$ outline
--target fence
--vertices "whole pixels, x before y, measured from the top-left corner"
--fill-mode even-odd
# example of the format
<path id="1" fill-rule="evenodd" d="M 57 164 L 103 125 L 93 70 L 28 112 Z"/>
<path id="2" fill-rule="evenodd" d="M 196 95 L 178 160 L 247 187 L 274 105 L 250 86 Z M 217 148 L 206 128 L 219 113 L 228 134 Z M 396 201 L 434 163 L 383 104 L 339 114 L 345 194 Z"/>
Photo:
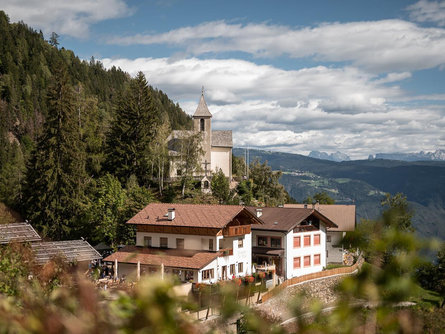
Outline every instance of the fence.
<path id="1" fill-rule="evenodd" d="M 332 276 L 346 274 L 350 274 L 359 268 L 360 268 L 364 261 L 361 255 L 353 266 L 348 267 L 344 267 L 336 268 L 319 272 L 309 274 L 297 277 L 294 277 L 290 279 L 285 281 L 280 285 L 267 292 L 262 296 L 261 301 L 263 303 L 271 298 L 275 296 L 279 293 L 284 289 L 289 286 L 305 282 L 310 280 L 329 277 Z"/>

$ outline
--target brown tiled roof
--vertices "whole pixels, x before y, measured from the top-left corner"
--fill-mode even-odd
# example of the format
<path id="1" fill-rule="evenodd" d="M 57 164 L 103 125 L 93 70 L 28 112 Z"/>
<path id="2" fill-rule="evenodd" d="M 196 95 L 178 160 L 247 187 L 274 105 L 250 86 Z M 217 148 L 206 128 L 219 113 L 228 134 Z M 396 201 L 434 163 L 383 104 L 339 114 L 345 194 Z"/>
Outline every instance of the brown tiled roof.
<path id="1" fill-rule="evenodd" d="M 212 146 L 219 147 L 233 147 L 232 135 L 232 131 L 230 130 L 213 130 L 212 133 Z"/>
<path id="2" fill-rule="evenodd" d="M 40 237 L 31 225 L 27 223 L 14 223 L 10 224 L 0 224 L 0 244 L 6 244 L 10 242 L 21 242 L 36 241 L 40 241 L 41 239 Z"/>
<path id="3" fill-rule="evenodd" d="M 260 218 L 264 223 L 263 225 L 252 225 L 252 229 L 279 231 L 287 232 L 294 228 L 297 225 L 310 216 L 313 215 L 320 219 L 328 227 L 336 227 L 336 225 L 329 219 L 313 209 L 297 208 L 274 208 L 266 207 L 262 208 L 250 207 L 247 209 L 256 215 L 256 209 L 262 209 L 262 214 Z"/>
<path id="4" fill-rule="evenodd" d="M 213 205 L 191 204 L 154 203 L 148 205 L 126 223 L 131 224 L 156 225 L 171 226 L 193 227 L 216 228 L 224 228 L 234 217 L 243 212 L 256 219 L 249 211 L 242 206 L 230 205 Z M 175 218 L 170 221 L 166 215 L 170 208 L 175 208 Z"/>
<path id="5" fill-rule="evenodd" d="M 112 254 L 103 260 L 113 262 L 116 260 L 121 263 L 126 263 L 137 264 L 138 260 L 143 265 L 148 265 L 159 266 L 163 263 L 167 267 L 190 269 L 201 269 L 217 258 L 218 253 L 214 252 L 178 250 L 174 249 L 165 249 L 163 250 L 155 248 L 144 248 L 133 246 L 126 246 L 117 252 Z"/>
<path id="6" fill-rule="evenodd" d="M 327 217 L 337 225 L 338 225 L 338 228 L 331 228 L 330 231 L 351 231 L 355 230 L 356 216 L 356 205 L 339 205 L 335 204 L 331 205 L 325 204 L 313 204 L 315 205 L 307 204 L 285 204 L 285 208 L 304 208 L 305 205 L 309 208 L 314 208 L 322 214 Z"/>
<path id="7" fill-rule="evenodd" d="M 212 114 L 210 113 L 205 100 L 204 98 L 204 94 L 202 94 L 197 108 L 193 116 L 196 117 L 212 117 Z"/>

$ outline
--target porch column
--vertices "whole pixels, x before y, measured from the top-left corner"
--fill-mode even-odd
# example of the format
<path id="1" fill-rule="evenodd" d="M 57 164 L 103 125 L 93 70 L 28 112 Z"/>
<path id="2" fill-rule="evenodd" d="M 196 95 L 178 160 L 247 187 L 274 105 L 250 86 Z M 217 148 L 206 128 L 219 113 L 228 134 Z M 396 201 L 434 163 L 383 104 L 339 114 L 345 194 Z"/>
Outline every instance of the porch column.
<path id="1" fill-rule="evenodd" d="M 118 277 L 118 261 L 119 260 L 115 259 L 114 268 L 114 278 L 117 279 Z"/>
<path id="2" fill-rule="evenodd" d="M 165 264 L 161 263 L 161 278 L 163 281 L 164 277 L 164 265 Z"/>
<path id="3" fill-rule="evenodd" d="M 140 261 L 138 261 L 137 264 L 137 279 L 139 282 L 140 278 Z"/>

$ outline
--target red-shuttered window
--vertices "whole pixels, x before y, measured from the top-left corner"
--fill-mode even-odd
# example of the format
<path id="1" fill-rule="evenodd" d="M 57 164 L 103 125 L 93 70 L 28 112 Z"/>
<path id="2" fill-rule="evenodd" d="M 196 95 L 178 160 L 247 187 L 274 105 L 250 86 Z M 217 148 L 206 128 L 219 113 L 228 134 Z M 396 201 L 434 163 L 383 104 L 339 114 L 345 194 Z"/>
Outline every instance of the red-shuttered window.
<path id="1" fill-rule="evenodd" d="M 304 235 L 304 245 L 305 247 L 310 246 L 311 246 L 311 237 L 310 235 L 306 235 L 305 237 Z"/>
<path id="2" fill-rule="evenodd" d="M 304 256 L 304 267 L 309 267 L 311 264 L 311 257 L 310 255 L 308 256 Z"/>
<path id="3" fill-rule="evenodd" d="M 296 248 L 300 248 L 301 246 L 301 237 L 299 236 L 295 237 L 294 236 L 293 247 Z"/>
<path id="4" fill-rule="evenodd" d="M 321 258 L 320 254 L 316 254 L 315 256 L 314 254 L 314 265 L 320 265 L 320 260 Z"/>
<path id="5" fill-rule="evenodd" d="M 295 257 L 293 260 L 293 265 L 294 269 L 300 268 L 301 266 L 301 258 L 299 257 Z"/>
<path id="6" fill-rule="evenodd" d="M 320 245 L 320 234 L 315 234 L 314 237 L 314 245 Z"/>

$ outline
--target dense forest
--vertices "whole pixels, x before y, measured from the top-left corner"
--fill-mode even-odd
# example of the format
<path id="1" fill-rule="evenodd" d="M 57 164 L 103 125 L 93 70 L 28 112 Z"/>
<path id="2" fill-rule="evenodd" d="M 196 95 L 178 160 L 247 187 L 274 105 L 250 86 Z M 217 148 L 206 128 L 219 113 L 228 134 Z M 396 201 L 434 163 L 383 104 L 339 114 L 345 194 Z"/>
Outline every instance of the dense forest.
<path id="1" fill-rule="evenodd" d="M 252 163 L 249 180 L 245 179 L 246 167 L 242 159 L 234 158 L 234 176 L 239 185 L 230 189 L 228 180 L 216 173 L 212 181 L 213 195 L 202 195 L 199 182 L 192 177 L 200 168 L 200 141 L 192 136 L 181 140 L 180 155 L 185 172 L 176 180 L 168 180 L 169 157 L 166 139 L 172 130 L 189 129 L 192 125 L 192 119 L 163 92 L 151 87 L 141 72 L 133 78 L 118 68 L 105 69 L 101 63 L 93 58 L 89 61 L 81 60 L 71 51 L 59 46 L 56 32 L 46 41 L 42 33 L 35 31 L 23 23 L 10 23 L 6 14 L 0 11 L 0 203 L 18 212 L 46 237 L 54 239 L 85 238 L 94 243 L 104 241 L 115 247 L 120 243 L 132 242 L 135 232 L 123 223 L 150 201 L 234 204 L 256 204 L 279 205 L 291 199 L 278 181 L 280 174 L 274 171 L 266 164 Z"/>

